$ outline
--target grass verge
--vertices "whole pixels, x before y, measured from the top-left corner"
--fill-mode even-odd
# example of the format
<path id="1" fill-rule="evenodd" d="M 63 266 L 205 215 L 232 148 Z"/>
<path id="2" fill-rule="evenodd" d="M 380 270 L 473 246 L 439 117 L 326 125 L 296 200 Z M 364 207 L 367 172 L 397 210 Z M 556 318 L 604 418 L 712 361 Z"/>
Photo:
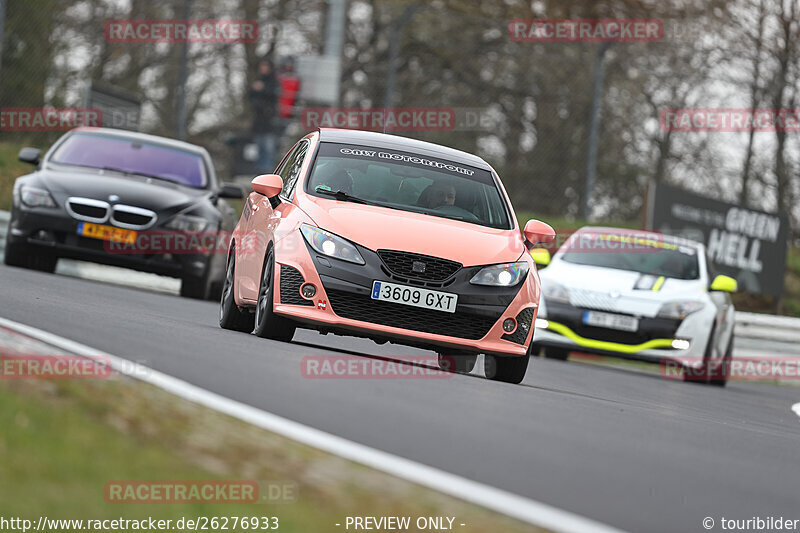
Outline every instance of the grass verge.
<path id="1" fill-rule="evenodd" d="M 162 519 L 233 516 L 279 516 L 280 531 L 299 532 L 343 531 L 345 516 L 411 516 L 444 516 L 456 517 L 454 528 L 463 531 L 538 532 L 536 528 L 295 442 L 189 402 L 132 379 L 118 377 L 106 380 L 0 380 L 0 456 L 0 516 L 36 519 L 40 517 L 71 519 L 157 518 Z M 117 480 L 244 480 L 296 485 L 297 500 L 293 503 L 251 504 L 118 504 L 105 502 L 104 484 Z"/>

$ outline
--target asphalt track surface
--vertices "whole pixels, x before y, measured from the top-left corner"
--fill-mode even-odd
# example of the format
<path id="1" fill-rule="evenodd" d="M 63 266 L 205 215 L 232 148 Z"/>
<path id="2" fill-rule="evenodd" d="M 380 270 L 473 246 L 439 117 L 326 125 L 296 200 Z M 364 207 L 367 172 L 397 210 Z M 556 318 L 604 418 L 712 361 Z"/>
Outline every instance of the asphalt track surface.
<path id="1" fill-rule="evenodd" d="M 353 354 L 382 357 L 425 354 L 421 350 L 299 330 L 292 343 L 274 342 L 218 328 L 216 304 L 60 275 L 51 275 L 0 266 L 0 315 L 146 365 L 235 400 L 381 450 L 491 485 L 630 531 L 705 531 L 701 521 L 706 517 L 718 520 L 773 516 L 800 519 L 800 420 L 791 407 L 800 401 L 800 387 L 734 382 L 724 389 L 667 380 L 655 374 L 534 358 L 522 385 L 496 383 L 477 376 L 454 375 L 445 379 L 307 379 L 301 373 L 301 361 L 305 356 Z M 369 514 L 354 501 L 353 514 Z"/>

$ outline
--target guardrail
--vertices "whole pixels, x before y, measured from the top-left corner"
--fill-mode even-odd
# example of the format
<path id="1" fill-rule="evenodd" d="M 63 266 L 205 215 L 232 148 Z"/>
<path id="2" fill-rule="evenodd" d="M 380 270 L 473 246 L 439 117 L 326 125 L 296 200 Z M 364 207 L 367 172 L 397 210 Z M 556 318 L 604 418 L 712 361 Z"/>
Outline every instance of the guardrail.
<path id="1" fill-rule="evenodd" d="M 736 335 L 742 337 L 787 342 L 800 342 L 800 318 L 795 318 L 736 311 Z M 4 250 L 8 222 L 10 218 L 10 212 L 0 210 L 0 250 Z"/>
<path id="2" fill-rule="evenodd" d="M 787 317 L 755 313 L 736 311 L 736 336 L 757 339 L 769 340 L 785 342 L 800 342 L 800 318 Z"/>

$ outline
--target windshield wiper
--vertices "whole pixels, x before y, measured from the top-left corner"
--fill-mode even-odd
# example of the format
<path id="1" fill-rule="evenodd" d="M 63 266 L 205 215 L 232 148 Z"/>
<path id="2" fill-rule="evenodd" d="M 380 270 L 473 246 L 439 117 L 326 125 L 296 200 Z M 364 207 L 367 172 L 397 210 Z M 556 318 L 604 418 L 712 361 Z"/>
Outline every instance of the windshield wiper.
<path id="1" fill-rule="evenodd" d="M 169 181 L 173 181 L 161 176 L 131 170 L 127 170 L 119 168 L 108 166 L 104 166 L 102 167 L 98 167 L 102 170 L 106 170 L 118 172 L 127 175 L 133 175 L 162 180 Z M 97 166 L 93 168 L 98 168 Z"/>
<path id="2" fill-rule="evenodd" d="M 376 204 L 352 195 L 344 191 L 340 190 L 333 191 L 333 190 L 318 187 L 314 189 L 318 194 L 322 194 L 333 197 L 340 201 L 345 201 L 362 204 L 371 205 L 376 205 Z"/>

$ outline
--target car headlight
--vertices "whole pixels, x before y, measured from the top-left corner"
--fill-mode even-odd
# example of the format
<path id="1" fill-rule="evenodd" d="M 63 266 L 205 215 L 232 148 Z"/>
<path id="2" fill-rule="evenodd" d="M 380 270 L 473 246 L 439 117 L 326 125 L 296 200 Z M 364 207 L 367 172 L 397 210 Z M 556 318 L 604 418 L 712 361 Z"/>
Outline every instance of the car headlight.
<path id="1" fill-rule="evenodd" d="M 30 207 L 57 207 L 51 195 L 47 190 L 30 186 L 22 186 L 20 190 L 20 198 L 23 204 Z"/>
<path id="2" fill-rule="evenodd" d="M 663 318 L 682 319 L 691 314 L 702 309 L 705 305 L 705 302 L 695 301 L 675 301 L 664 303 L 661 307 L 657 316 Z"/>
<path id="3" fill-rule="evenodd" d="M 357 264 L 364 265 L 365 261 L 353 244 L 338 236 L 321 229 L 303 223 L 300 229 L 302 234 L 310 246 L 317 252 L 326 256 Z"/>
<path id="4" fill-rule="evenodd" d="M 510 263 L 501 264 L 485 267 L 472 277 L 470 284 L 493 286 L 514 286 L 528 274 L 529 266 L 527 262 Z"/>
<path id="5" fill-rule="evenodd" d="M 165 226 L 167 228 L 178 231 L 187 232 L 200 232 L 207 228 L 209 222 L 206 218 L 197 216 L 179 214 L 172 218 Z"/>
<path id="6" fill-rule="evenodd" d="M 565 303 L 569 303 L 569 291 L 561 284 L 551 281 L 546 281 L 542 280 L 542 293 L 547 300 Z"/>

